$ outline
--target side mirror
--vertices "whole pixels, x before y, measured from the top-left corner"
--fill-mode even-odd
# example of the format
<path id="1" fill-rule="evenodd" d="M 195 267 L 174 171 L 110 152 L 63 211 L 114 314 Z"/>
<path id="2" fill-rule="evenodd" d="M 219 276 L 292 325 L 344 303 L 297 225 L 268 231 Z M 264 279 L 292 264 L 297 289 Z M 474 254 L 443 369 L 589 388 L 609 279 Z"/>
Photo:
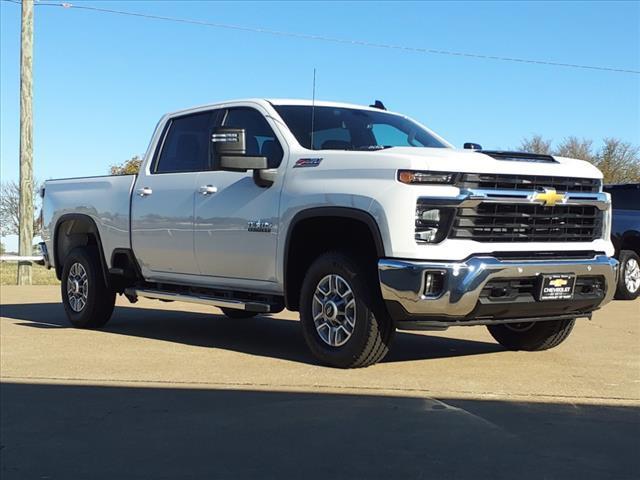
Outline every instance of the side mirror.
<path id="1" fill-rule="evenodd" d="M 219 161 L 220 169 L 224 170 L 244 172 L 248 170 L 262 170 L 268 168 L 268 161 L 266 157 L 260 156 L 246 156 L 245 130 L 236 128 L 217 128 L 211 136 L 211 140 L 215 145 L 214 149 Z"/>
<path id="2" fill-rule="evenodd" d="M 277 169 L 262 169 L 258 170 L 253 170 L 253 176 L 254 182 L 260 187 L 265 188 L 270 187 L 275 181 L 277 177 Z"/>
<path id="3" fill-rule="evenodd" d="M 474 143 L 464 143 L 464 149 L 477 150 L 482 150 L 482 146 L 480 144 Z"/>

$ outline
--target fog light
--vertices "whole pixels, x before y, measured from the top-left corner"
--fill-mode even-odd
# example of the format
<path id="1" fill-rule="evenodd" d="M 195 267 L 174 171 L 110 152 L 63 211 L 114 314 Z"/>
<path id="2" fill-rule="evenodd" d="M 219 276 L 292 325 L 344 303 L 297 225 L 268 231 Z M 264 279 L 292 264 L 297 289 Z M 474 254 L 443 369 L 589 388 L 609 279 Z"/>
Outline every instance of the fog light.
<path id="1" fill-rule="evenodd" d="M 438 228 L 428 228 L 421 231 L 417 231 L 415 235 L 416 240 L 420 242 L 434 243 L 437 236 Z"/>
<path id="2" fill-rule="evenodd" d="M 440 221 L 440 210 L 438 209 L 431 209 L 429 210 L 423 210 L 420 214 L 420 218 L 422 221 L 431 222 L 436 222 L 436 223 Z"/>
<path id="3" fill-rule="evenodd" d="M 428 297 L 435 297 L 439 296 L 442 292 L 444 287 L 444 273 L 439 271 L 426 271 L 425 274 L 425 280 L 424 295 Z"/>
<path id="4" fill-rule="evenodd" d="M 447 235 L 453 216 L 454 208 L 439 208 L 418 202 L 415 215 L 415 238 L 418 243 L 437 243 L 443 240 Z"/>

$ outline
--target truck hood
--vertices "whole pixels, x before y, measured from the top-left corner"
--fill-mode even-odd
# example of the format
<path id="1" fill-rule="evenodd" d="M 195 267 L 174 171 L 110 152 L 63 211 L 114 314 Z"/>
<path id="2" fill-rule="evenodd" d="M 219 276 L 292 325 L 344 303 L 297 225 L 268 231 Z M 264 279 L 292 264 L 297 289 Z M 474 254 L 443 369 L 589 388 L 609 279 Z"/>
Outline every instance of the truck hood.
<path id="1" fill-rule="evenodd" d="M 445 171 L 476 173 L 492 173 L 507 174 L 576 177 L 602 179 L 602 174 L 598 168 L 588 162 L 581 160 L 555 156 L 551 157 L 556 161 L 543 162 L 523 159 L 513 159 L 495 158 L 486 153 L 479 151 L 444 148 L 428 148 L 395 147 L 375 152 L 368 152 L 367 155 L 377 156 L 381 159 L 388 159 L 389 163 L 381 163 L 398 168 L 404 168 L 418 170 Z"/>

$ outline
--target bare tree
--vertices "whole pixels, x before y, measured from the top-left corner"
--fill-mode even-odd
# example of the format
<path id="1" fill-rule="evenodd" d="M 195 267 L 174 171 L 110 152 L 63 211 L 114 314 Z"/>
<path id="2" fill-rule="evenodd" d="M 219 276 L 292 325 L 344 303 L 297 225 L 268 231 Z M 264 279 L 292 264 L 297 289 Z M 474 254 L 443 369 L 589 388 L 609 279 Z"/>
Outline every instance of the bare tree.
<path id="1" fill-rule="evenodd" d="M 13 181 L 2 183 L 0 189 L 0 233 L 2 236 L 14 234 L 17 235 L 19 231 L 20 201 L 20 192 L 19 185 Z M 41 227 L 39 219 L 39 215 L 35 214 L 33 221 L 33 228 L 34 236 L 40 235 L 41 231 Z M 38 212 L 40 204 L 40 196 L 38 195 L 39 187 L 32 192 L 35 207 L 34 212 Z"/>
<path id="2" fill-rule="evenodd" d="M 604 138 L 602 147 L 596 150 L 593 147 L 593 142 L 588 139 L 580 139 L 576 137 L 567 137 L 554 149 L 552 142 L 538 135 L 523 139 L 520 145 L 521 150 L 533 153 L 541 153 L 580 159 L 588 161 L 598 167 L 603 173 L 605 183 L 621 183 L 640 182 L 640 148 L 616 138 Z"/>
<path id="3" fill-rule="evenodd" d="M 553 150 L 553 154 L 559 156 L 585 160 L 595 164 L 596 155 L 593 151 L 593 141 L 586 139 L 581 139 L 571 136 L 562 140 L 558 146 Z"/>
<path id="4" fill-rule="evenodd" d="M 547 155 L 551 153 L 551 140 L 546 140 L 540 135 L 533 135 L 532 137 L 523 139 L 518 150 L 530 153 L 541 154 Z"/>
<path id="5" fill-rule="evenodd" d="M 603 146 L 598 153 L 594 163 L 604 174 L 605 183 L 627 183 L 640 181 L 640 151 L 639 147 L 615 138 L 605 138 Z"/>
<path id="6" fill-rule="evenodd" d="M 127 160 L 120 165 L 115 165 L 111 166 L 110 171 L 110 175 L 123 175 L 138 174 L 142 161 L 142 159 L 138 155 L 134 155 L 131 159 Z"/>

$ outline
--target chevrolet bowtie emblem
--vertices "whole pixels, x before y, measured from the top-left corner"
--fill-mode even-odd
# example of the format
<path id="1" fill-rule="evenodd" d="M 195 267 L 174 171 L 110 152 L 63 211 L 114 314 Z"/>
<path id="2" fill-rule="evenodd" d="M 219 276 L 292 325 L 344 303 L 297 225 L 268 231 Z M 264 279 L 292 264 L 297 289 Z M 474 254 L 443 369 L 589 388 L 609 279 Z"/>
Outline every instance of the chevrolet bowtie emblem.
<path id="1" fill-rule="evenodd" d="M 551 188 L 543 187 L 543 191 L 534 194 L 532 198 L 533 201 L 542 201 L 545 206 L 553 206 L 559 203 L 563 203 L 566 199 L 566 194 L 557 193 L 555 189 Z"/>
<path id="2" fill-rule="evenodd" d="M 562 287 L 568 284 L 568 280 L 560 278 L 556 279 L 554 279 L 550 281 L 549 280 L 549 285 L 555 287 Z"/>

